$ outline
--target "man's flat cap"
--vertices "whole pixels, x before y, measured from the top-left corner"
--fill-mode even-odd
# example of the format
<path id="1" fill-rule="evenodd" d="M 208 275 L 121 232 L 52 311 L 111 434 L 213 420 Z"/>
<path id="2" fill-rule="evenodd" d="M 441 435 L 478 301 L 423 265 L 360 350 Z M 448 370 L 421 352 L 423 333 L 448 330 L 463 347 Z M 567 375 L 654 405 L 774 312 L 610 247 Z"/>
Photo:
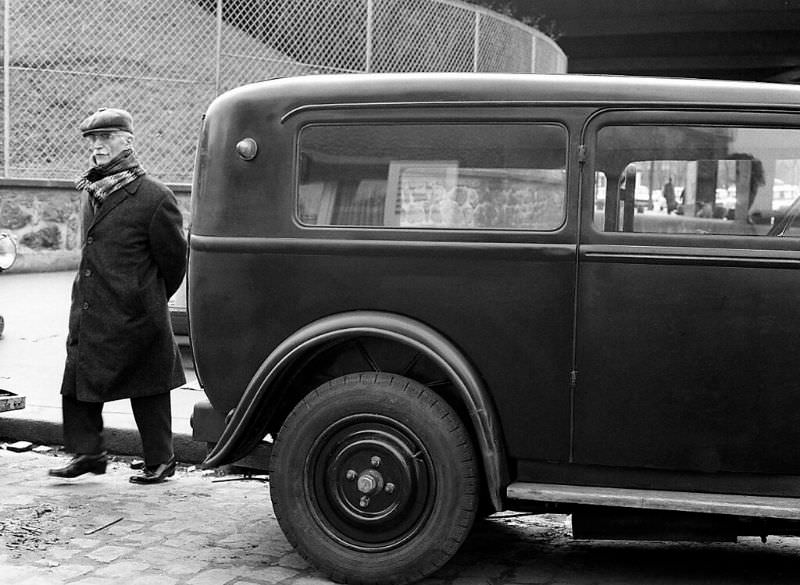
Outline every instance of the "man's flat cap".
<path id="1" fill-rule="evenodd" d="M 131 114 L 125 110 L 112 108 L 101 108 L 84 120 L 80 125 L 80 130 L 83 136 L 95 133 L 105 132 L 122 131 L 133 133 L 133 126 Z"/>

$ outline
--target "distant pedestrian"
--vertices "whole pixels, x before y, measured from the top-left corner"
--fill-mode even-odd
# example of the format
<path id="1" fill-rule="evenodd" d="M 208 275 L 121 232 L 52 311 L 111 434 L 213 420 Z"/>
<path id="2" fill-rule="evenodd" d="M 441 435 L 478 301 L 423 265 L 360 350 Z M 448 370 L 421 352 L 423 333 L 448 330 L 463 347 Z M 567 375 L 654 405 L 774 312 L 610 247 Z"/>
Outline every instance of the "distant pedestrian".
<path id="1" fill-rule="evenodd" d="M 65 368 L 61 390 L 65 450 L 75 455 L 67 466 L 49 471 L 50 476 L 70 478 L 88 473 L 105 474 L 107 459 L 104 442 L 102 410 L 105 402 L 129 398 L 142 443 L 145 465 L 140 473 L 129 478 L 134 483 L 160 483 L 175 473 L 171 418 L 170 390 L 185 383 L 179 351 L 171 328 L 167 303 L 184 278 L 187 246 L 182 227 L 182 217 L 172 190 L 146 173 L 135 156 L 132 118 L 127 111 L 112 108 L 99 110 L 81 122 L 80 129 L 91 151 L 92 166 L 75 184 L 85 195 L 83 202 L 83 244 L 79 269 L 73 283 Z"/>
<path id="2" fill-rule="evenodd" d="M 667 206 L 667 213 L 670 214 L 674 212 L 678 207 L 673 184 L 671 176 L 663 188 L 663 197 L 665 198 Z"/>

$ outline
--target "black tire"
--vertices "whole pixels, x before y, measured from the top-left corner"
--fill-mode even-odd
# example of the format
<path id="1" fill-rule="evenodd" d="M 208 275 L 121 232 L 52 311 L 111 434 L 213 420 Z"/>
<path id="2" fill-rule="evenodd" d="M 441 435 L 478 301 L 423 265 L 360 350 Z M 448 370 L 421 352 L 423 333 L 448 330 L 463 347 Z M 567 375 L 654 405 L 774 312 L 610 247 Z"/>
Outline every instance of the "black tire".
<path id="1" fill-rule="evenodd" d="M 455 411 L 430 389 L 408 378 L 383 374 L 366 373 L 343 376 L 320 386 L 298 404 L 285 421 L 274 444 L 271 459 L 270 488 L 274 512 L 288 540 L 300 554 L 335 581 L 364 585 L 398 585 L 419 580 L 444 565 L 456 552 L 472 528 L 478 504 L 477 463 L 470 438 Z"/>

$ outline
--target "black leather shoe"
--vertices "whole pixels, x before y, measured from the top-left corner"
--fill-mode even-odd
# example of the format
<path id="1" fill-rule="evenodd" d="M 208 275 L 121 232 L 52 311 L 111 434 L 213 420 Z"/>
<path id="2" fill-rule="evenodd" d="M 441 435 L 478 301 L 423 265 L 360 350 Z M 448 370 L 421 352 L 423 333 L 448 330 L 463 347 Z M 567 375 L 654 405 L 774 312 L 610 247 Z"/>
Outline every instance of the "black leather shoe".
<path id="1" fill-rule="evenodd" d="M 105 474 L 107 463 L 106 451 L 98 454 L 80 454 L 74 457 L 69 464 L 63 467 L 49 470 L 49 475 L 54 477 L 65 478 L 74 478 L 87 473 L 92 473 L 98 475 Z"/>
<path id="2" fill-rule="evenodd" d="M 144 484 L 152 484 L 164 482 L 169 477 L 174 475 L 176 467 L 176 463 L 174 455 L 170 460 L 155 467 L 146 466 L 141 473 L 130 477 L 129 480 L 131 483 Z"/>

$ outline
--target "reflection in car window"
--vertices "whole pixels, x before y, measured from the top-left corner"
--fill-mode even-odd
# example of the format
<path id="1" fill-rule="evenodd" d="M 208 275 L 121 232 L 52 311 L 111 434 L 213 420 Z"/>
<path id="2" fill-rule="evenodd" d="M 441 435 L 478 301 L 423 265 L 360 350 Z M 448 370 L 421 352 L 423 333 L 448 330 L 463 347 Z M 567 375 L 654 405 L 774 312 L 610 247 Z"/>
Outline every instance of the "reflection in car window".
<path id="1" fill-rule="evenodd" d="M 561 226 L 565 217 L 567 133 L 563 127 L 553 124 L 378 124 L 374 125 L 319 125 L 305 128 L 300 135 L 300 175 L 297 211 L 301 224 L 321 226 L 363 226 L 399 228 L 553 230 Z"/>
<path id="2" fill-rule="evenodd" d="M 701 126 L 607 126 L 598 131 L 595 182 L 595 226 L 602 231 L 696 234 L 777 235 L 800 236 L 800 223 L 786 217 L 791 205 L 800 195 L 800 130 L 780 128 L 744 128 Z M 772 227 L 782 222 L 789 225 L 783 231 Z"/>

